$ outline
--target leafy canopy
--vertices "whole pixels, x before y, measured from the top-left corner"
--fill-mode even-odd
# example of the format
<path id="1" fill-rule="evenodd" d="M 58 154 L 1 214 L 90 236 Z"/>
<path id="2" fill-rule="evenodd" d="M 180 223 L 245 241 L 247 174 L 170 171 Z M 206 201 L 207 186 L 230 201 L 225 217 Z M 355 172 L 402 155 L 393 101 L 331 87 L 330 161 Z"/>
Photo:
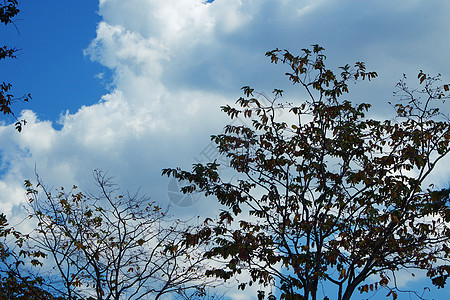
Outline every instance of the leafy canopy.
<path id="1" fill-rule="evenodd" d="M 251 87 L 243 87 L 244 96 L 237 101 L 237 107 L 225 106 L 221 108 L 232 118 L 241 118 L 243 125 L 227 125 L 223 134 L 212 136 L 218 150 L 229 158 L 235 177 L 230 181 L 220 172 L 218 163 L 195 164 L 191 172 L 178 169 L 165 169 L 162 173 L 192 183 L 182 189 L 186 193 L 198 191 L 215 198 L 225 207 L 216 220 L 208 219 L 203 230 L 189 239 L 193 244 L 206 238 L 215 241 L 206 256 L 224 261 L 220 268 L 211 268 L 206 274 L 227 280 L 247 271 L 251 278 L 238 286 L 243 289 L 253 283 L 276 287 L 270 299 L 317 299 L 325 293 L 325 299 L 349 299 L 356 292 L 368 293 L 385 287 L 394 300 L 398 297 L 395 276 L 402 269 L 423 269 L 436 287 L 443 287 L 450 274 L 449 254 L 450 223 L 449 191 L 436 189 L 425 184 L 430 175 L 449 151 L 449 119 L 439 111 L 438 105 L 448 97 L 449 85 L 439 85 L 439 77 L 430 77 L 421 71 L 418 75 L 420 90 L 410 90 L 406 84 L 406 76 L 397 86 L 398 101 L 392 104 L 396 115 L 393 119 L 379 120 L 366 117 L 370 104 L 355 104 L 345 99 L 350 83 L 377 78 L 377 73 L 367 71 L 363 62 L 341 67 L 339 75 L 326 67 L 324 49 L 315 44 L 311 49 L 303 49 L 300 55 L 277 49 L 266 53 L 272 63 L 281 63 L 288 66 L 287 78 L 305 91 L 309 98 L 299 103 L 284 104 L 279 101 L 284 91 L 274 89 L 274 99 L 263 101 L 255 97 L 256 93 Z M 324 283 L 336 289 L 320 290 Z M 258 298 L 263 299 L 266 293 L 259 291 Z"/>

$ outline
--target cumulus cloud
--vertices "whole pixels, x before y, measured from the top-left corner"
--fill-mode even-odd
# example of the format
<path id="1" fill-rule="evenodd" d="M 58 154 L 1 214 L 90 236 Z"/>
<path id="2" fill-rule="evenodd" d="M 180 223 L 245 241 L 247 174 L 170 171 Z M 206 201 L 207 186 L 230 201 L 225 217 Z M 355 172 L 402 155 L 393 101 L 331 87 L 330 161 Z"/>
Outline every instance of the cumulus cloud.
<path id="1" fill-rule="evenodd" d="M 291 85 L 283 78 L 283 67 L 271 65 L 264 56 L 265 51 L 278 47 L 297 50 L 318 42 L 326 48 L 329 61 L 335 67 L 360 60 L 366 61 L 369 68 L 377 70 L 381 77 L 373 83 L 356 87 L 354 97 L 360 101 L 371 101 L 375 104 L 375 113 L 382 116 L 390 108 L 385 104 L 390 98 L 396 81 L 404 72 L 413 75 L 420 68 L 433 73 L 450 69 L 450 62 L 442 58 L 450 47 L 449 40 L 444 38 L 450 22 L 446 13 L 450 5 L 446 1 L 397 3 L 392 1 L 366 2 L 351 0 L 337 2 L 329 0 L 314 1 L 272 0 L 217 0 L 211 3 L 200 0 L 100 0 L 98 13 L 103 17 L 96 30 L 96 37 L 83 52 L 95 62 L 99 63 L 114 71 L 111 92 L 103 96 L 97 104 L 81 107 L 76 113 L 64 113 L 60 119 L 61 129 L 56 131 L 51 125 L 52 120 L 41 120 L 31 111 L 22 112 L 28 123 L 21 135 L 14 132 L 10 126 L 0 126 L 1 156 L 0 206 L 7 213 L 24 200 L 22 185 L 24 179 L 33 178 L 35 167 L 46 182 L 54 186 L 77 184 L 84 187 L 91 181 L 91 170 L 98 167 L 109 171 L 121 185 L 132 190 L 140 187 L 161 202 L 167 203 L 167 178 L 160 178 L 160 170 L 165 167 L 179 166 L 189 168 L 209 142 L 209 135 L 218 132 L 229 120 L 220 112 L 219 105 L 232 102 L 240 96 L 239 87 L 249 85 L 268 94 L 274 87 L 292 91 Z M 441 181 L 444 185 L 448 177 L 446 169 L 439 169 Z M 195 206 L 196 214 L 206 206 Z M 295 93 L 288 93 L 295 99 Z"/>
<path id="2" fill-rule="evenodd" d="M 271 65 L 264 56 L 265 52 L 278 47 L 294 51 L 318 43 L 325 47 L 329 63 L 335 67 L 361 60 L 380 74 L 380 78 L 371 83 L 354 87 L 353 99 L 375 103 L 374 115 L 385 117 L 391 111 L 386 102 L 390 100 L 395 83 L 404 72 L 413 78 L 419 69 L 434 73 L 450 71 L 450 61 L 444 59 L 450 48 L 450 41 L 446 38 L 450 24 L 449 14 L 450 1 L 413 1 L 398 3 L 394 1 L 320 0 L 218 0 L 205 4 L 203 0 L 99 0 L 99 10 L 102 20 L 97 26 L 95 39 L 83 50 L 86 56 L 112 70 L 111 91 L 93 105 L 81 107 L 76 113 L 63 113 L 60 119 L 61 129 L 57 130 L 52 127 L 53 120 L 42 120 L 33 111 L 24 111 L 21 116 L 29 122 L 20 135 L 10 126 L 0 126 L 0 210 L 19 219 L 24 216 L 24 211 L 19 209 L 25 200 L 23 179 L 33 179 L 35 169 L 50 187 L 77 185 L 86 189 L 92 184 L 91 170 L 98 168 L 108 171 L 119 185 L 132 191 L 139 188 L 163 204 L 169 204 L 167 189 L 169 179 L 160 177 L 162 168 L 180 166 L 186 169 L 201 159 L 210 144 L 209 135 L 219 132 L 229 121 L 219 108 L 224 103 L 233 103 L 240 95 L 240 86 L 249 85 L 268 94 L 275 88 L 286 89 L 292 101 L 299 98 L 296 90 L 284 79 L 282 67 Z M 173 214 L 209 214 L 215 205 L 204 205 L 210 199 L 202 199 L 189 209 L 173 207 Z M 432 179 L 439 187 L 448 185 L 448 168 L 443 164 Z"/>

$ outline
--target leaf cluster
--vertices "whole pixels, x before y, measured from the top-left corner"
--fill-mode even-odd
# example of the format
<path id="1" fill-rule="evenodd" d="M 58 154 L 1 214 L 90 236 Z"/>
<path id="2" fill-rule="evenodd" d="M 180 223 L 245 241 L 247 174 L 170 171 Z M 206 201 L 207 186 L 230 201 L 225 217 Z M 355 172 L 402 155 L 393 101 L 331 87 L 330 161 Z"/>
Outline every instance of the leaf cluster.
<path id="1" fill-rule="evenodd" d="M 44 281 L 41 277 L 32 275 L 25 270 L 25 264 L 32 264 L 37 266 L 41 266 L 41 259 L 45 257 L 44 253 L 38 250 L 27 249 L 24 244 L 29 237 L 10 227 L 4 214 L 0 214 L 0 237 L 2 240 L 0 243 L 0 299 L 30 299 L 34 300 L 55 299 L 59 299 L 52 296 L 47 290 Z"/>
<path id="2" fill-rule="evenodd" d="M 16 121 L 15 126 L 16 130 L 21 131 L 26 122 L 25 120 L 18 120 L 14 114 L 11 108 L 12 103 L 19 101 L 28 102 L 31 98 L 30 94 L 20 97 L 16 97 L 10 93 L 12 86 L 10 83 L 3 82 L 0 86 L 0 112 L 4 115 L 11 115 Z M 17 0 L 2 0 L 2 3 L 0 5 L 0 22 L 6 25 L 12 23 L 14 26 L 14 22 L 13 20 L 20 11 L 18 7 L 19 4 Z M 9 46 L 0 46 L 0 60 L 7 58 L 16 58 L 16 53 L 18 49 L 7 47 Z"/>

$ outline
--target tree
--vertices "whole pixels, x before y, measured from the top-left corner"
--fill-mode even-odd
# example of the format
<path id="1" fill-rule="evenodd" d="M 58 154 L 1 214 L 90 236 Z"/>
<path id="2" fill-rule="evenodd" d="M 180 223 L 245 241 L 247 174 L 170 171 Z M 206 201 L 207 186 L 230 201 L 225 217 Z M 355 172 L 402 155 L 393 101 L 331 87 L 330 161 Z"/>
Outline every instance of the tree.
<path id="1" fill-rule="evenodd" d="M 290 68 L 286 74 L 292 83 L 303 88 L 308 99 L 300 103 L 281 103 L 282 90 L 274 89 L 274 98 L 268 106 L 254 97 L 255 93 L 251 87 L 243 87 L 244 96 L 237 101 L 239 107 L 223 106 L 222 110 L 232 118 L 242 117 L 244 125 L 227 125 L 223 134 L 211 136 L 220 152 L 229 158 L 234 177 L 231 181 L 222 174 L 216 161 L 205 164 L 195 164 L 190 172 L 175 168 L 164 169 L 162 173 L 180 180 L 187 180 L 191 183 L 181 189 L 186 193 L 202 192 L 207 196 L 213 196 L 225 207 L 216 220 L 208 223 L 200 233 L 202 238 L 210 238 L 216 244 L 205 254 L 209 257 L 223 260 L 222 268 L 212 268 L 206 273 L 226 280 L 242 272 L 249 272 L 250 280 L 238 286 L 243 289 L 253 283 L 274 286 L 277 290 L 269 299 L 317 299 L 322 295 L 321 285 L 335 286 L 336 295 L 328 294 L 324 299 L 348 300 L 355 292 L 368 293 L 383 287 L 389 289 L 388 296 L 397 299 L 396 274 L 402 270 L 424 270 L 435 286 L 443 288 L 450 273 L 450 227 L 449 190 L 440 190 L 426 182 L 436 167 L 449 152 L 450 126 L 449 119 L 438 110 L 439 103 L 449 98 L 449 84 L 439 85 L 439 77 L 430 77 L 421 71 L 418 76 L 422 89 L 410 90 L 406 84 L 406 76 L 397 86 L 399 100 L 392 105 L 396 116 L 392 119 L 378 120 L 365 117 L 371 105 L 364 103 L 356 104 L 344 99 L 349 90 L 349 83 L 377 77 L 376 72 L 368 72 L 362 62 L 340 68 L 340 75 L 325 67 L 324 49 L 315 44 L 312 49 L 303 49 L 300 56 L 277 49 L 266 53 L 273 63 L 281 62 Z M 265 298 L 264 291 L 259 291 L 258 299 Z"/>
<path id="2" fill-rule="evenodd" d="M 30 181 L 26 182 L 30 202 L 32 209 L 31 214 L 38 222 L 36 232 L 30 235 L 30 246 L 48 255 L 49 259 L 43 263 L 48 268 L 52 265 L 55 271 L 50 271 L 50 276 L 45 277 L 52 294 L 61 296 L 65 299 L 141 299 L 146 298 L 158 299 L 167 294 L 199 297 L 205 293 L 205 288 L 215 280 L 204 280 L 204 270 L 206 262 L 198 248 L 187 247 L 183 238 L 185 230 L 196 232 L 196 229 L 179 220 L 172 220 L 163 209 L 147 197 L 136 194 L 120 194 L 118 189 L 104 172 L 94 171 L 94 176 L 100 191 L 98 195 L 86 194 L 78 191 L 77 186 L 67 192 L 62 188 L 54 194 L 47 190 L 38 178 L 38 184 L 42 197 Z"/>
<path id="3" fill-rule="evenodd" d="M 5 215 L 0 214 L 0 237 L 2 240 L 0 243 L 0 299 L 46 300 L 44 299 L 57 300 L 52 295 L 45 290 L 44 282 L 42 278 L 34 276 L 22 269 L 26 262 L 35 265 L 41 265 L 38 259 L 45 255 L 39 251 L 33 251 L 27 250 L 24 246 L 24 242 L 28 237 L 9 226 Z"/>
<path id="4" fill-rule="evenodd" d="M 20 132 L 22 130 L 22 126 L 26 124 L 26 120 L 18 120 L 11 108 L 12 103 L 20 101 L 28 102 L 31 98 L 30 94 L 20 97 L 16 97 L 11 94 L 12 84 L 3 82 L 0 85 L 0 112 L 4 115 L 12 115 L 16 121 L 15 125 L 16 129 Z M 0 6 L 0 22 L 5 25 L 12 24 L 14 25 L 13 20 L 17 15 L 20 11 L 18 8 L 18 0 L 3 0 Z M 16 58 L 16 54 L 19 50 L 15 48 L 11 48 L 7 46 L 0 47 L 0 60 L 8 58 Z"/>

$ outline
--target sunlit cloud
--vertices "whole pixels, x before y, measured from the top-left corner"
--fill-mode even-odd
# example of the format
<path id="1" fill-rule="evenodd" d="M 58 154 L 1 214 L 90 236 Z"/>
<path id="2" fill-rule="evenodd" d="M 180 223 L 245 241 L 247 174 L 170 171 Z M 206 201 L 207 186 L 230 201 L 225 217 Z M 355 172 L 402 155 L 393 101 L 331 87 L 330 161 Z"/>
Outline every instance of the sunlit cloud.
<path id="1" fill-rule="evenodd" d="M 413 79 L 417 70 L 426 67 L 428 72 L 444 72 L 450 68 L 450 62 L 442 58 L 450 47 L 445 37 L 450 22 L 446 13 L 449 6 L 444 0 L 433 4 L 417 1 L 399 4 L 389 1 L 373 3 L 356 1 L 343 1 L 338 4 L 330 0 L 315 1 L 223 0 L 210 1 L 198 0 L 100 0 L 99 13 L 102 19 L 96 29 L 96 36 L 84 50 L 84 54 L 94 62 L 109 68 L 113 74 L 110 84 L 110 91 L 93 105 L 81 107 L 77 112 L 63 113 L 59 121 L 62 129 L 56 130 L 50 125 L 57 120 L 42 120 L 31 111 L 22 112 L 28 123 L 23 132 L 18 134 L 9 126 L 0 127 L 2 173 L 0 182 L 1 208 L 8 213 L 17 205 L 24 202 L 22 183 L 25 178 L 33 179 L 35 168 L 45 181 L 54 186 L 76 184 L 89 187 L 93 168 L 109 170 L 119 184 L 132 190 L 140 187 L 163 204 L 169 204 L 167 193 L 168 179 L 160 176 L 162 168 L 179 166 L 189 168 L 209 142 L 209 135 L 219 132 L 229 121 L 220 110 L 220 105 L 234 102 L 240 95 L 240 86 L 251 85 L 256 89 L 269 95 L 273 88 L 287 89 L 289 101 L 298 101 L 301 94 L 284 79 L 284 67 L 271 65 L 263 54 L 277 47 L 295 51 L 319 42 L 326 48 L 329 64 L 334 67 L 360 60 L 366 61 L 369 68 L 379 72 L 380 78 L 371 83 L 356 87 L 352 99 L 374 103 L 374 114 L 382 117 L 392 110 L 386 103 L 390 99 L 396 80 L 404 73 L 409 73 Z M 448 171 L 443 167 L 438 170 L 436 177 L 441 185 L 448 180 Z M 215 206 L 196 204 L 191 213 L 203 213 Z M 97 74 L 103 80 L 109 76 Z M 433 10 L 433 19 L 427 16 Z"/>

